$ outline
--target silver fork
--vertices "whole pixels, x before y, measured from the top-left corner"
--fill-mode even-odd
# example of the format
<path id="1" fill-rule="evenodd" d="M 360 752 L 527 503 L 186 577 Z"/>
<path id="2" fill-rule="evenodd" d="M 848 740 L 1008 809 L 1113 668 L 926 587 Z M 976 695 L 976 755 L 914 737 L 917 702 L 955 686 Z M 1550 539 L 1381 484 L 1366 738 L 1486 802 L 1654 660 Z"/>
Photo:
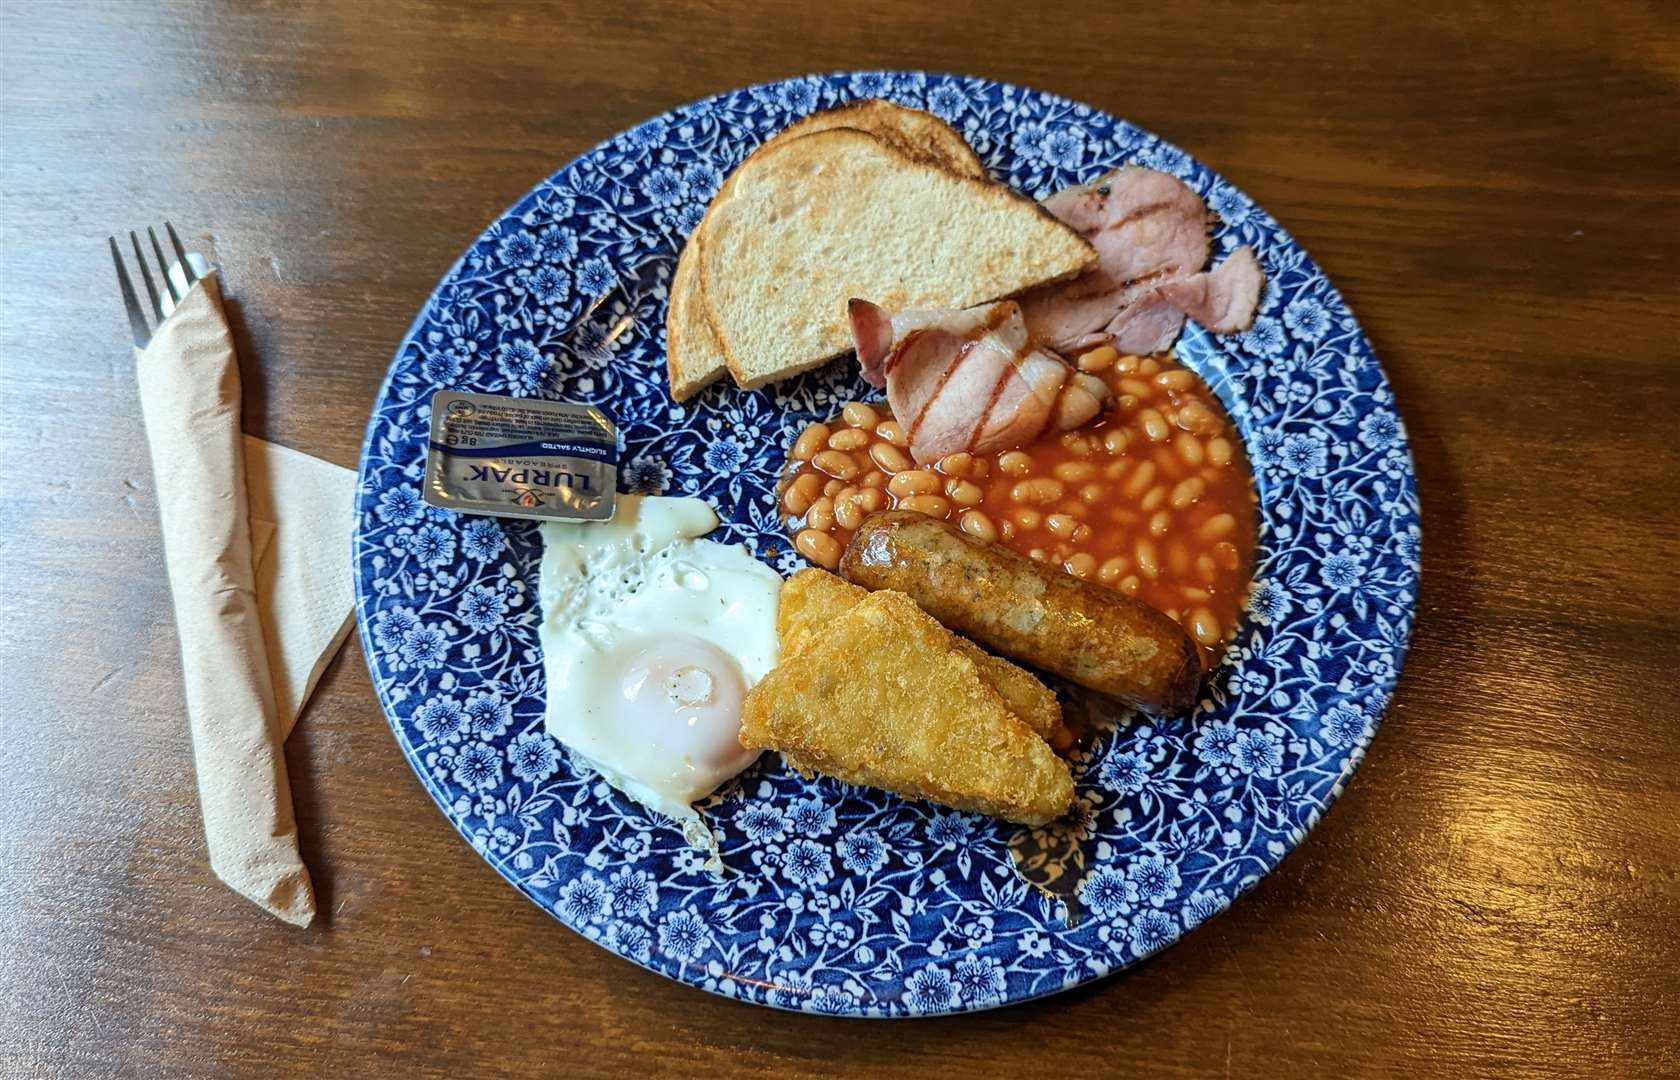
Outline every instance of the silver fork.
<path id="1" fill-rule="evenodd" d="M 163 298 L 154 282 L 138 235 L 130 230 L 129 235 L 140 275 L 144 284 L 156 325 L 149 323 L 123 259 L 116 236 L 109 237 L 109 242 L 135 345 L 143 348 L 199 277 L 172 225 L 166 221 L 165 230 L 185 281 L 184 288 L 178 288 L 170 272 L 171 266 L 153 229 L 148 226 L 147 231 L 170 304 L 166 312 Z"/>

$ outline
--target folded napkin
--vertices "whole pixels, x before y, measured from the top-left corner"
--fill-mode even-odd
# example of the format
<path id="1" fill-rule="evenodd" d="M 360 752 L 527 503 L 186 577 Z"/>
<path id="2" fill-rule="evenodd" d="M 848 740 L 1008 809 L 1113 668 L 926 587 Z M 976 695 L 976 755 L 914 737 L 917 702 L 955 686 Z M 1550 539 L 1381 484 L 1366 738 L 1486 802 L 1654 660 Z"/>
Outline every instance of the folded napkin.
<path id="1" fill-rule="evenodd" d="M 296 826 L 282 745 L 316 680 L 348 632 L 352 605 L 349 560 L 354 475 L 345 469 L 240 434 L 240 376 L 215 273 L 195 285 L 143 350 L 136 350 L 137 378 L 153 464 L 166 560 L 181 646 L 188 717 L 211 867 L 226 884 L 286 922 L 308 926 L 316 911 L 310 879 L 298 853 Z"/>
<path id="2" fill-rule="evenodd" d="M 353 627 L 354 585 L 349 554 L 354 520 L 354 471 L 248 435 L 243 438 L 258 608 L 282 740 L 289 735 L 316 683 Z"/>

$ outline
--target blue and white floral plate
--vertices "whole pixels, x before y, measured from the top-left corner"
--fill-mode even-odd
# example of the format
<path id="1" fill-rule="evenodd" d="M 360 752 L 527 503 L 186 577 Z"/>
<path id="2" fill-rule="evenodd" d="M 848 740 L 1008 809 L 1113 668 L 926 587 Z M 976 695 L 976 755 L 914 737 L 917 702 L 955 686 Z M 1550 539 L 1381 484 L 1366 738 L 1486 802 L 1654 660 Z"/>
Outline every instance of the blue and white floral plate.
<path id="1" fill-rule="evenodd" d="M 397 353 L 371 419 L 360 469 L 355 557 L 359 624 L 374 683 L 402 750 L 448 819 L 503 876 L 566 925 L 625 958 L 680 981 L 754 1003 L 833 1014 L 895 1016 L 976 1010 L 1056 992 L 1139 962 L 1227 907 L 1303 839 L 1358 764 L 1385 710 L 1406 649 L 1419 577 L 1419 513 L 1410 454 L 1387 380 L 1347 306 L 1303 250 L 1241 191 L 1170 144 L 1091 107 L 995 81 L 915 73 L 873 72 L 801 78 L 734 91 L 678 109 L 609 140 L 544 180 L 484 232 L 440 283 Z M 667 290 L 678 252 L 724 175 L 770 134 L 809 112 L 862 96 L 883 96 L 939 114 L 960 130 L 998 178 L 1036 197 L 1130 161 L 1179 175 L 1218 213 L 1217 252 L 1253 244 L 1269 276 L 1262 310 L 1250 332 L 1218 339 L 1190 326 L 1177 350 L 1230 407 L 1257 470 L 1263 512 L 1257 574 L 1246 623 L 1195 715 L 1163 720 L 1126 715 L 1075 766 L 1079 803 L 1068 824 L 1035 833 L 824 779 L 804 781 L 772 755 L 701 807 L 720 839 L 727 877 L 712 878 L 678 832 L 573 763 L 542 728 L 545 692 L 537 634 L 538 530 L 529 522 L 458 516 L 423 506 L 419 494 L 431 393 L 442 388 L 593 402 L 618 419 L 626 489 L 700 496 L 720 512 L 723 541 L 741 542 L 785 574 L 800 566 L 779 527 L 772 487 L 788 443 L 808 419 L 829 415 L 866 389 L 841 362 L 759 393 L 718 384 L 687 405 L 669 399 L 662 344 Z"/>

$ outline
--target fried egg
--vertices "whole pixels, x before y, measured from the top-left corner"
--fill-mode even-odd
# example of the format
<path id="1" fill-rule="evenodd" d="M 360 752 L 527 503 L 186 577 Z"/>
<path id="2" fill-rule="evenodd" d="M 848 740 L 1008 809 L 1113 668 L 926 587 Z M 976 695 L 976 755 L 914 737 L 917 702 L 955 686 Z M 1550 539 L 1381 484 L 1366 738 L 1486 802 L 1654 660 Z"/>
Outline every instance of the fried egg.
<path id="1" fill-rule="evenodd" d="M 781 577 L 739 546 L 699 539 L 718 525 L 714 511 L 698 499 L 619 495 L 614 519 L 601 523 L 544 522 L 539 588 L 542 618 L 539 628 L 547 685 L 546 730 L 612 786 L 644 806 L 675 820 L 690 843 L 716 854 L 716 840 L 692 806 L 757 759 L 738 740 L 745 692 L 772 668 L 779 658 L 775 620 Z"/>

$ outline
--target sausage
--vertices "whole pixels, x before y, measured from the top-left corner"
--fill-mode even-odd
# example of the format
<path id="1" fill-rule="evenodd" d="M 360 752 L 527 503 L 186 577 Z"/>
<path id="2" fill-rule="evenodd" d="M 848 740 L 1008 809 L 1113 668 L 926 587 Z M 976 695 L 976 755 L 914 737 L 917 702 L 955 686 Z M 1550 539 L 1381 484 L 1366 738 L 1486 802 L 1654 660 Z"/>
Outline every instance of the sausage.
<path id="1" fill-rule="evenodd" d="M 973 538 L 952 524 L 907 510 L 871 514 L 855 532 L 838 565 L 842 577 L 872 590 L 889 589 L 904 592 L 944 625 L 982 644 L 1088 688 L 1153 710 L 1176 711 L 1194 704 L 1202 672 L 1198 650 L 1183 628 L 1164 614 L 1131 597 L 1040 564 L 1002 546 Z"/>

